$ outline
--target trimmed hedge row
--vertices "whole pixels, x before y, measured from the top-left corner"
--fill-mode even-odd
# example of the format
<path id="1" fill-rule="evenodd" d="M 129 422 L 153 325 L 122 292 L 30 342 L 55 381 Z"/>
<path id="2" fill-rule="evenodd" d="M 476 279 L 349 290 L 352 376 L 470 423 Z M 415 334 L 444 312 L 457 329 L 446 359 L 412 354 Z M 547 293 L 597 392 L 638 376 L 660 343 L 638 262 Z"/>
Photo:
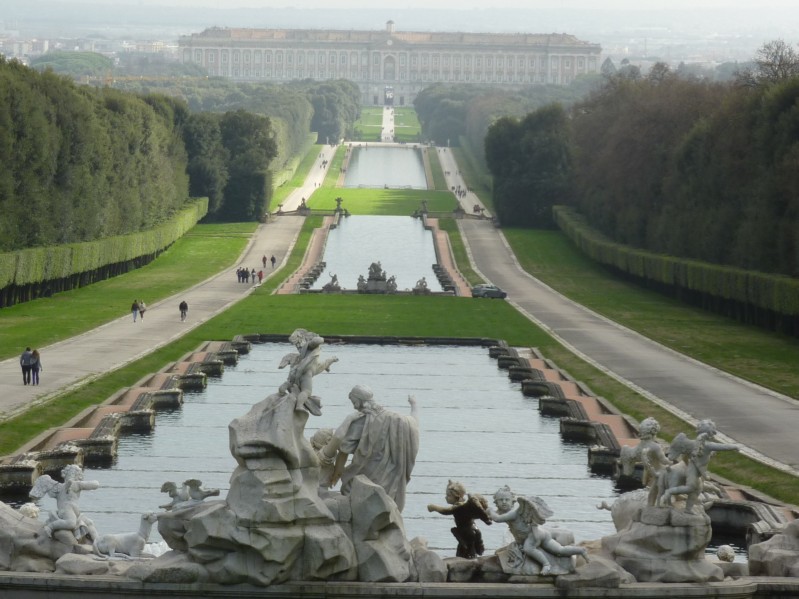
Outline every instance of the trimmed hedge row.
<path id="1" fill-rule="evenodd" d="M 725 300 L 767 311 L 794 321 L 799 317 L 799 279 L 678 258 L 633 248 L 614 242 L 590 227 L 577 212 L 567 206 L 554 206 L 553 211 L 555 221 L 561 230 L 591 259 L 636 278 L 679 290 L 684 290 Z"/>
<path id="2" fill-rule="evenodd" d="M 165 223 L 150 230 L 88 242 L 33 248 L 0 254 L 0 290 L 13 286 L 19 287 L 61 279 L 98 269 L 111 264 L 124 263 L 140 257 L 158 253 L 173 243 L 187 232 L 208 212 L 208 198 L 201 198 L 194 201 Z"/>

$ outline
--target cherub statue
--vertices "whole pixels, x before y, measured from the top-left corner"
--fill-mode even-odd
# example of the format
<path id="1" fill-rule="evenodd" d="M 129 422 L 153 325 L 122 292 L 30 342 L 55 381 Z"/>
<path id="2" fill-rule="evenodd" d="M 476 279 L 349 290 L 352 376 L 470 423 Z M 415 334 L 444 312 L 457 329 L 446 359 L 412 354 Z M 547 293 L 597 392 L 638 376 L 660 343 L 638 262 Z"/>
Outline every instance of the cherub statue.
<path id="1" fill-rule="evenodd" d="M 641 422 L 639 429 L 640 442 L 636 447 L 622 446 L 619 460 L 623 474 L 631 476 L 636 463 L 642 463 L 644 470 L 642 480 L 643 485 L 650 488 L 648 502 L 650 506 L 655 505 L 657 497 L 656 480 L 660 471 L 671 464 L 657 438 L 661 426 L 656 419 L 649 417 Z"/>
<path id="2" fill-rule="evenodd" d="M 282 395 L 289 393 L 295 394 L 297 406 L 302 406 L 315 415 L 321 415 L 321 402 L 319 398 L 312 395 L 312 379 L 316 375 L 329 370 L 330 366 L 339 360 L 336 356 L 322 361 L 319 356 L 325 338 L 303 329 L 296 329 L 288 339 L 297 347 L 299 353 L 285 355 L 278 367 L 283 369 L 287 364 L 291 366 L 287 380 L 281 386 L 278 392 Z"/>
<path id="3" fill-rule="evenodd" d="M 449 506 L 438 506 L 430 503 L 427 507 L 429 512 L 436 512 L 443 515 L 450 515 L 454 517 L 455 526 L 450 530 L 458 542 L 456 556 L 468 559 L 472 559 L 483 554 L 485 550 L 480 530 L 475 526 L 475 519 L 480 519 L 488 525 L 492 524 L 488 511 L 488 502 L 480 495 L 468 495 L 464 485 L 460 482 L 449 480 L 446 489 L 446 500 Z"/>
<path id="4" fill-rule="evenodd" d="M 678 463 L 662 470 L 659 475 L 657 485 L 657 505 L 670 506 L 672 497 L 676 495 L 686 495 L 685 512 L 692 513 L 706 485 L 713 487 L 712 483 L 706 482 L 709 461 L 716 451 L 738 451 L 738 445 L 719 443 L 715 438 L 717 431 L 712 420 L 702 420 L 696 426 L 697 438 L 692 441 L 683 433 L 678 434 L 671 443 L 669 450 L 669 458 Z"/>
<path id="5" fill-rule="evenodd" d="M 552 567 L 548 555 L 567 557 L 581 554 L 587 561 L 588 555 L 586 548 L 574 546 L 563 546 L 554 539 L 548 530 L 540 528 L 553 513 L 541 498 L 534 496 L 516 496 L 517 507 L 507 508 L 512 504 L 514 495 L 507 485 L 495 493 L 495 502 L 499 511 L 489 510 L 490 518 L 496 522 L 506 522 L 515 540 L 511 547 L 511 565 L 520 568 L 527 557 L 531 558 L 541 566 L 540 575 L 550 574 Z"/>
<path id="6" fill-rule="evenodd" d="M 100 486 L 98 481 L 84 481 L 82 468 L 74 464 L 68 464 L 62 471 L 63 483 L 55 481 L 48 475 L 41 475 L 36 481 L 30 493 L 31 497 L 38 500 L 47 495 L 56 499 L 56 512 L 50 512 L 44 528 L 47 535 L 51 537 L 56 531 L 63 530 L 72 532 L 79 543 L 84 539 L 93 542 L 97 537 L 97 532 L 91 520 L 81 514 L 78 503 L 82 490 L 96 490 Z"/>

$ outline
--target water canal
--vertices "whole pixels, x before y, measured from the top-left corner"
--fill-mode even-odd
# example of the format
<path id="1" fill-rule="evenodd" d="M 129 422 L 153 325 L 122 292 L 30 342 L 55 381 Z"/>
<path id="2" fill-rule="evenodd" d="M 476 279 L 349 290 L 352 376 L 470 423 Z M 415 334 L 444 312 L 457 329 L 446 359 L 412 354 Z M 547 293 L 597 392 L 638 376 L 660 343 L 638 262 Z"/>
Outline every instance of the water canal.
<path id="1" fill-rule="evenodd" d="M 482 347 L 337 345 L 326 347 L 325 355 L 336 355 L 339 359 L 330 372 L 316 377 L 313 391 L 323 399 L 323 416 L 308 419 L 306 437 L 322 427 L 336 428 L 352 409 L 347 394 L 355 383 L 371 386 L 379 403 L 392 410 L 408 413 L 407 395 L 415 395 L 420 409 L 420 447 L 403 515 L 408 537 L 422 536 L 443 556 L 454 555 L 455 543 L 450 531 L 453 519 L 427 512 L 428 503 L 444 504 L 444 491 L 449 478 L 463 482 L 470 491 L 489 496 L 506 483 L 517 493 L 541 495 L 556 513 L 548 524 L 573 530 L 577 540 L 597 539 L 614 531 L 609 512 L 594 507 L 603 500 L 610 502 L 617 496 L 611 480 L 593 475 L 587 467 L 587 446 L 567 444 L 560 439 L 558 420 L 539 416 L 536 399 L 526 397 Z M 82 512 L 94 520 L 100 533 L 137 529 L 139 515 L 169 501 L 160 491 L 163 482 L 200 478 L 205 486 L 220 488 L 224 499 L 235 463 L 229 450 L 227 424 L 276 389 L 285 380 L 286 372 L 277 368 L 282 356 L 295 350 L 288 344 L 259 344 L 234 367 L 229 367 L 221 378 L 211 380 L 205 392 L 187 394 L 183 408 L 157 415 L 157 424 L 152 434 L 121 437 L 117 462 L 110 469 L 86 469 L 86 480 L 100 480 L 101 489 L 81 495 Z M 505 544 L 507 527 L 503 525 L 480 525 L 489 552 Z"/>
<path id="2" fill-rule="evenodd" d="M 437 261 L 431 231 L 424 229 L 421 220 L 405 216 L 353 216 L 342 218 L 338 227 L 329 232 L 326 243 L 323 258 L 327 267 L 312 288 L 319 289 L 329 282 L 332 274 L 336 274 L 341 288 L 356 290 L 359 274 L 367 278 L 370 264 L 379 260 L 388 277 L 395 276 L 398 290 L 412 289 L 420 278 L 424 276 L 431 291 L 442 291 L 432 266 Z"/>
<path id="3" fill-rule="evenodd" d="M 352 155 L 348 164 L 344 182 L 344 188 L 372 187 L 377 188 L 399 188 L 428 189 L 425 173 L 422 150 L 414 145 L 404 145 L 383 147 L 379 146 L 355 145 L 352 149 Z"/>

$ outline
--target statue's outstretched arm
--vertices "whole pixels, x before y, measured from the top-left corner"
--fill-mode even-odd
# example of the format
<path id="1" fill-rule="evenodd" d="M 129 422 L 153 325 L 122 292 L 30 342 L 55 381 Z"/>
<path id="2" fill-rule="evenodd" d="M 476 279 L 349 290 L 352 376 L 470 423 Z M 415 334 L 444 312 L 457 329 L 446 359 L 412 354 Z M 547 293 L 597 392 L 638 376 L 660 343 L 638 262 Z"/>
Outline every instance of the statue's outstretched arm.
<path id="1" fill-rule="evenodd" d="M 408 396 L 408 402 L 411 408 L 411 416 L 418 422 L 419 420 L 417 403 L 414 396 Z"/>

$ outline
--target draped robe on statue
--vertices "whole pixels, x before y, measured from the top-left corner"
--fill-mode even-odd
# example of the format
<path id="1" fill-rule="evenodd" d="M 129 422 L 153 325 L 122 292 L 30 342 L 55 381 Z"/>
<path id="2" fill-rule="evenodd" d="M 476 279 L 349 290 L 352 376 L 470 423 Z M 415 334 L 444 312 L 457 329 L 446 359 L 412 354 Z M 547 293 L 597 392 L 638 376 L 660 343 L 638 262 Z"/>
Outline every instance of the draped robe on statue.
<path id="1" fill-rule="evenodd" d="M 342 474 L 341 492 L 348 495 L 352 479 L 361 473 L 383 488 L 394 501 L 401 512 L 404 508 L 407 484 L 411 476 L 419 446 L 419 434 L 417 421 L 411 415 L 402 415 L 381 407 L 373 413 L 367 413 L 350 424 L 340 446 L 340 451 L 352 455 L 351 461 Z"/>

